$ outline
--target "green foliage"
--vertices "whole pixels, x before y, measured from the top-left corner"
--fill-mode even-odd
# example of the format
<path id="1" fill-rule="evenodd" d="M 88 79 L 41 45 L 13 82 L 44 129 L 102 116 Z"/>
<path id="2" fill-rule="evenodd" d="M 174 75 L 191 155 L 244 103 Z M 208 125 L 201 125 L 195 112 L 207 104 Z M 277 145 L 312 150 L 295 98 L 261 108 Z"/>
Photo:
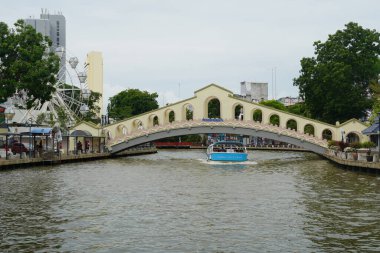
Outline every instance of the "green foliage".
<path id="1" fill-rule="evenodd" d="M 343 122 L 352 118 L 360 118 L 366 115 L 366 111 L 371 108 L 373 103 L 370 96 L 369 81 L 376 79 L 379 72 L 377 68 L 378 58 L 380 51 L 380 34 L 374 30 L 365 29 L 353 22 L 347 24 L 345 30 L 339 30 L 334 34 L 329 36 L 327 41 L 323 43 L 320 41 L 314 42 L 316 57 L 301 59 L 301 65 L 300 76 L 294 80 L 294 85 L 299 87 L 300 95 L 305 101 L 305 106 L 311 117 L 334 124 L 337 120 Z"/>
<path id="2" fill-rule="evenodd" d="M 180 138 L 181 140 L 181 142 L 187 142 L 200 143 L 202 142 L 202 138 L 201 135 L 195 134 L 196 135 L 191 135 L 175 136 L 161 139 L 158 141 L 167 142 L 178 142 Z"/>
<path id="3" fill-rule="evenodd" d="M 306 109 L 305 103 L 297 103 L 293 105 L 291 105 L 286 107 L 286 110 L 291 113 L 307 117 L 310 117 L 310 115 Z"/>
<path id="4" fill-rule="evenodd" d="M 220 101 L 217 99 L 212 99 L 208 104 L 208 118 L 219 118 L 221 117 L 220 112 Z"/>
<path id="5" fill-rule="evenodd" d="M 329 140 L 328 143 L 328 148 L 330 148 L 334 146 L 337 146 L 337 142 L 333 140 Z"/>
<path id="6" fill-rule="evenodd" d="M 149 111 L 153 110 L 158 108 L 158 104 L 156 100 L 159 95 L 156 93 L 150 93 L 146 91 L 141 91 L 137 89 L 127 89 L 110 98 L 110 102 L 107 108 L 109 117 L 119 120 L 123 119 Z"/>
<path id="7" fill-rule="evenodd" d="M 278 115 L 272 115 L 270 118 L 270 123 L 273 125 L 279 126 L 280 124 L 280 119 Z"/>
<path id="8" fill-rule="evenodd" d="M 315 130 L 313 126 L 311 125 L 306 125 L 304 129 L 305 134 L 306 133 L 314 136 L 315 134 Z"/>
<path id="9" fill-rule="evenodd" d="M 276 100 L 268 100 L 266 101 L 261 101 L 260 104 L 274 108 L 279 110 L 286 111 L 288 110 L 286 109 L 285 105 L 280 102 Z"/>
<path id="10" fill-rule="evenodd" d="M 286 127 L 290 129 L 298 131 L 297 130 L 297 122 L 294 120 L 290 120 L 287 122 L 287 126 Z"/>
<path id="11" fill-rule="evenodd" d="M 243 107 L 244 106 L 238 105 L 235 107 L 235 119 L 238 119 L 240 114 Z"/>
<path id="12" fill-rule="evenodd" d="M 361 143 L 361 147 L 364 148 L 369 148 L 376 147 L 376 144 L 370 141 L 365 142 Z"/>
<path id="13" fill-rule="evenodd" d="M 169 121 L 170 123 L 174 121 L 175 121 L 175 115 L 174 111 L 171 111 L 169 114 Z"/>
<path id="14" fill-rule="evenodd" d="M 23 20 L 18 20 L 15 24 L 15 29 L 8 28 L 7 24 L 0 22 L 0 102 L 4 101 L 11 96 L 17 91 L 24 90 L 27 94 L 26 107 L 29 109 L 38 104 L 50 100 L 55 89 L 54 85 L 56 82 L 56 75 L 59 69 L 59 59 L 52 52 L 46 53 L 51 45 L 51 41 L 47 37 L 43 37 L 41 33 L 37 33 L 34 28 L 25 24 Z"/>
<path id="15" fill-rule="evenodd" d="M 257 110 L 254 111 L 253 116 L 253 120 L 257 122 L 262 122 L 262 111 L 257 109 Z"/>
<path id="16" fill-rule="evenodd" d="M 186 109 L 186 120 L 192 120 L 193 118 L 193 111 L 187 108 Z"/>
<path id="17" fill-rule="evenodd" d="M 354 143 L 350 143 L 350 147 L 352 147 L 354 149 L 358 149 L 362 147 L 360 142 L 352 142 Z"/>

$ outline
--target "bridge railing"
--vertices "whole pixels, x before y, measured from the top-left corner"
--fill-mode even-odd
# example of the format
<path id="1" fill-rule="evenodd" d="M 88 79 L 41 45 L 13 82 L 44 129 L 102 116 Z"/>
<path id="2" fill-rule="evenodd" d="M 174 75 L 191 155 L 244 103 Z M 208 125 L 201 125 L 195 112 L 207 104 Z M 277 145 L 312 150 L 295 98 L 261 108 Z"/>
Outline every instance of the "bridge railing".
<path id="1" fill-rule="evenodd" d="M 107 145 L 111 146 L 136 138 L 149 135 L 155 133 L 173 130 L 176 129 L 197 127 L 206 126 L 212 127 L 213 126 L 222 126 L 235 128 L 237 127 L 246 128 L 250 129 L 255 130 L 265 131 L 281 135 L 292 137 L 298 139 L 324 147 L 327 147 L 327 141 L 312 135 L 299 132 L 294 130 L 288 129 L 274 125 L 268 124 L 263 124 L 259 122 L 253 121 L 225 120 L 227 121 L 214 121 L 192 120 L 187 121 L 178 121 L 174 122 L 164 125 L 159 125 L 146 129 L 139 129 L 128 134 L 124 136 L 116 137 L 108 141 Z"/>

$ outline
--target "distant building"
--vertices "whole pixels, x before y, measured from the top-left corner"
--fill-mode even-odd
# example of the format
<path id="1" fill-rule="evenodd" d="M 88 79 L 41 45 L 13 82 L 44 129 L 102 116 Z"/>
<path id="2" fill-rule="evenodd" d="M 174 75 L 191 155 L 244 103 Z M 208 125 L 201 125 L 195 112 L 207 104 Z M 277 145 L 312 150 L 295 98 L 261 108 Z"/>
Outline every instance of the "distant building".
<path id="1" fill-rule="evenodd" d="M 99 101 L 100 112 L 98 116 L 100 117 L 104 112 L 103 111 L 103 62 L 102 53 L 100 52 L 92 51 L 87 54 L 86 66 L 87 78 L 87 85 L 90 90 L 96 92 L 100 93 L 102 96 Z"/>
<path id="2" fill-rule="evenodd" d="M 59 47 L 63 47 L 66 51 L 66 21 L 64 16 L 60 13 L 55 14 L 51 14 L 46 10 L 42 9 L 42 13 L 40 15 L 40 19 L 28 18 L 24 20 L 27 25 L 30 25 L 35 28 L 35 30 L 45 36 L 48 36 L 52 42 L 52 46 L 51 49 L 53 53 Z M 60 71 L 58 77 L 60 81 L 65 82 L 65 73 L 66 53 L 64 50 L 60 63 Z"/>
<path id="3" fill-rule="evenodd" d="M 292 97 L 286 96 L 288 97 L 283 97 L 277 100 L 278 101 L 285 105 L 286 106 L 288 106 L 303 102 L 305 102 L 299 97 Z"/>
<path id="4" fill-rule="evenodd" d="M 268 100 L 268 83 L 247 82 L 244 81 L 244 82 L 239 83 L 241 84 L 241 88 L 240 97 L 249 101 L 259 103 L 260 101 L 264 101 Z"/>

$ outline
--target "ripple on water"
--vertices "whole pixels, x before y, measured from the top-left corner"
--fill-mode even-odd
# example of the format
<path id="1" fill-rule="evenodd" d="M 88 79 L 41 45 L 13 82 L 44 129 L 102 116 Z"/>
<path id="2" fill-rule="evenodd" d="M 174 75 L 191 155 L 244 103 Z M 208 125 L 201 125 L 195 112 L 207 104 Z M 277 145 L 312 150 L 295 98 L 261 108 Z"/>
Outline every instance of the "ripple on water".
<path id="1" fill-rule="evenodd" d="M 204 150 L 160 150 L 158 154 L 40 168 L 0 172 L 0 251 L 11 252 L 29 252 L 33 251 L 50 252 L 107 252 L 111 250 L 123 252 L 256 252 L 270 251 L 283 252 L 378 251 L 380 246 L 380 199 L 379 176 L 349 172 L 342 170 L 315 155 L 306 153 L 249 151 L 249 162 L 241 164 L 207 163 Z"/>

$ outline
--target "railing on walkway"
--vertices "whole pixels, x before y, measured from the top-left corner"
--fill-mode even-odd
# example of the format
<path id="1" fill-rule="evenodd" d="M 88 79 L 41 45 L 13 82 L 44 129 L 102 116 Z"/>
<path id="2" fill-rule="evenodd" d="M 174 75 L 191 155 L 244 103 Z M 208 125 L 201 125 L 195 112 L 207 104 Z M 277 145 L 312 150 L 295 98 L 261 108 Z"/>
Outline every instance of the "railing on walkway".
<path id="1" fill-rule="evenodd" d="M 214 121 L 192 120 L 187 121 L 174 122 L 164 125 L 155 126 L 151 128 L 147 129 L 139 129 L 126 135 L 122 136 L 118 136 L 112 139 L 108 139 L 107 146 L 111 147 L 114 145 L 137 138 L 160 132 L 163 132 L 177 129 L 207 126 L 211 127 L 215 126 L 219 126 L 235 128 L 237 127 L 246 128 L 254 130 L 258 130 L 265 131 L 277 134 L 292 137 L 304 141 L 327 148 L 327 140 L 321 139 L 312 135 L 299 132 L 294 130 L 281 127 L 269 124 L 262 124 L 261 122 L 251 121 L 228 120 L 226 121 Z"/>

